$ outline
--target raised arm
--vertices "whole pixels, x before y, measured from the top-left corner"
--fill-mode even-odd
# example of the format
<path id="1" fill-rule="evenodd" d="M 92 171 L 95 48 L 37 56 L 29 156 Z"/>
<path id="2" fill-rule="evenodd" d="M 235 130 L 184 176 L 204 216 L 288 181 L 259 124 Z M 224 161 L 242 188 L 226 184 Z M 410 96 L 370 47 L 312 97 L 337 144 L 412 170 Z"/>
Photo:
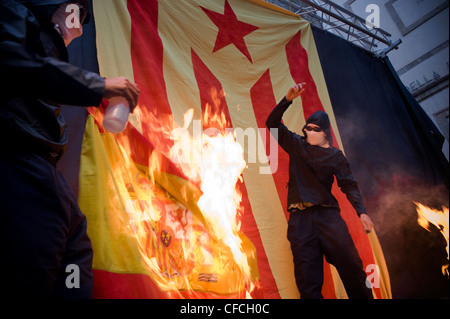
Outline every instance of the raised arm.
<path id="1" fill-rule="evenodd" d="M 292 103 L 294 99 L 302 94 L 304 90 L 306 83 L 301 83 L 303 84 L 298 84 L 293 87 L 291 87 L 286 95 L 271 112 L 266 121 L 266 125 L 269 130 L 271 130 L 272 135 L 274 135 L 272 129 L 276 129 L 277 136 L 273 136 L 278 139 L 277 140 L 279 144 L 288 154 L 297 138 L 297 134 L 292 132 L 282 123 L 282 119 L 283 115 L 288 108 Z"/>

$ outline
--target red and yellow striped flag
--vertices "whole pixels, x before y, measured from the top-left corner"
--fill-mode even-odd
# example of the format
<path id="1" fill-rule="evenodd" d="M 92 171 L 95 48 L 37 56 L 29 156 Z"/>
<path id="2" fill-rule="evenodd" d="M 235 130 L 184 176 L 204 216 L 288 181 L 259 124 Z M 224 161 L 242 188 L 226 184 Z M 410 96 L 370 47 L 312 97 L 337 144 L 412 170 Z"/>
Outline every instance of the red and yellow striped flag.
<path id="1" fill-rule="evenodd" d="M 309 115 L 320 109 L 329 113 L 333 131 L 334 145 L 344 151 L 309 23 L 296 15 L 261 0 L 129 0 L 93 1 L 93 6 L 97 36 L 97 45 L 100 74 L 107 77 L 125 76 L 137 83 L 141 91 L 138 108 L 124 132 L 115 136 L 101 129 L 101 111 L 93 111 L 88 119 L 82 152 L 79 199 L 81 208 L 88 218 L 88 230 L 94 249 L 95 297 L 118 298 L 224 297 L 244 297 L 248 285 L 242 281 L 242 275 L 223 243 L 214 236 L 197 204 L 201 191 L 166 155 L 173 143 L 157 128 L 158 124 L 173 121 L 181 126 L 186 112 L 193 108 L 193 118 L 201 121 L 203 130 L 214 125 L 205 115 L 209 108 L 223 116 L 236 133 L 236 139 L 242 144 L 247 163 L 239 189 L 242 195 L 239 236 L 251 270 L 252 281 L 257 287 L 251 292 L 254 298 L 298 298 L 291 251 L 287 237 L 287 207 L 288 157 L 265 128 L 265 120 L 275 105 L 295 83 L 307 82 L 307 89 L 301 100 L 297 99 L 284 116 L 285 125 L 298 133 Z M 357 214 L 335 184 L 333 190 L 365 266 L 377 265 L 377 284 L 373 288 L 375 298 L 390 298 L 389 276 L 376 234 L 364 235 Z M 325 279 L 323 294 L 325 298 L 346 298 L 345 290 L 337 272 L 331 265 L 324 263 Z M 181 253 L 187 244 L 193 256 Z M 147 219 L 141 220 L 142 212 L 146 212 Z"/>

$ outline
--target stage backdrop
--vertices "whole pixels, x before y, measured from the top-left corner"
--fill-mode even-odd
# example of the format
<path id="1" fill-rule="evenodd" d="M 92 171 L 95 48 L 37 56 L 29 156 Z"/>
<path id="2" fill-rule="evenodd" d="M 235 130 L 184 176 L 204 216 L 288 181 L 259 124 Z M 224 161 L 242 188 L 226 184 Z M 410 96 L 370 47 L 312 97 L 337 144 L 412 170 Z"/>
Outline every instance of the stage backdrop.
<path id="1" fill-rule="evenodd" d="M 81 152 L 79 183 L 79 203 L 88 220 L 88 230 L 94 250 L 95 298 L 114 298 L 245 297 L 247 289 L 255 298 L 299 298 L 294 278 L 292 256 L 286 236 L 288 215 L 286 211 L 288 172 L 288 156 L 278 147 L 265 128 L 264 122 L 271 110 L 294 83 L 307 82 L 307 88 L 301 99 L 297 99 L 285 115 L 284 121 L 291 130 L 299 132 L 308 116 L 319 109 L 330 114 L 335 146 L 346 152 L 340 136 L 341 127 L 335 118 L 310 25 L 296 15 L 259 0 L 189 0 L 183 1 L 131 0 L 97 1 L 93 2 L 100 75 L 107 77 L 125 76 L 137 83 L 141 91 L 139 106 L 123 134 L 115 135 L 105 132 L 101 124 L 103 108 L 89 110 Z M 203 129 L 214 125 L 205 114 L 209 110 L 220 113 L 228 125 L 240 134 L 247 165 L 238 184 L 242 197 L 239 219 L 241 226 L 237 233 L 251 271 L 246 278 L 235 257 L 214 232 L 197 202 L 202 193 L 198 184 L 187 177 L 166 155 L 173 142 L 166 133 L 168 124 L 182 126 L 184 116 L 189 109 L 193 109 L 193 118 L 200 121 Z M 391 298 L 388 272 L 376 234 L 364 235 L 357 214 L 335 184 L 333 191 L 341 205 L 342 213 L 374 286 L 373 290 L 375 298 Z M 346 298 L 345 290 L 334 267 L 325 263 L 325 281 L 323 292 L 325 298 Z"/>

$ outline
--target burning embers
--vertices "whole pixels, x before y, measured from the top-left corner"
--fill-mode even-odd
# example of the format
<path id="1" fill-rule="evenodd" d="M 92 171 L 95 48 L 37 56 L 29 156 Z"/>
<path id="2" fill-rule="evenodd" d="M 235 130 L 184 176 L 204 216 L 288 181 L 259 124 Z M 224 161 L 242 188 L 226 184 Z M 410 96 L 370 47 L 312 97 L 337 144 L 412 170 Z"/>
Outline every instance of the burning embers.
<path id="1" fill-rule="evenodd" d="M 429 227 L 431 223 L 432 224 L 439 229 L 441 233 L 445 239 L 447 244 L 446 248 L 447 256 L 447 261 L 449 258 L 449 209 L 443 206 L 441 210 L 432 209 L 421 204 L 415 202 L 418 215 L 418 224 L 422 227 L 429 231 L 430 231 Z M 448 263 L 442 266 L 442 271 L 444 275 L 449 275 L 448 268 Z"/>

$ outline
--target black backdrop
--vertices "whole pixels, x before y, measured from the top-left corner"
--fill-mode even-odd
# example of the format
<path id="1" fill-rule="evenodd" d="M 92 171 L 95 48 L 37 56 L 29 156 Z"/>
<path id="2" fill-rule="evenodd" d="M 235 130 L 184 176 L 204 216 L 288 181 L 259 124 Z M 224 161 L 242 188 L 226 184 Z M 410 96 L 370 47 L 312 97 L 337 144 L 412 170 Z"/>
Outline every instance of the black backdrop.
<path id="1" fill-rule="evenodd" d="M 446 262 L 445 241 L 436 228 L 429 232 L 417 225 L 417 216 L 413 200 L 437 208 L 448 203 L 448 163 L 440 150 L 443 137 L 415 100 L 401 83 L 387 58 L 381 59 L 329 33 L 313 28 L 314 35 L 328 89 L 346 154 L 361 188 L 368 211 L 375 223 L 376 231 L 383 249 L 391 279 L 393 298 L 449 298 L 448 279 L 441 274 L 441 266 Z M 63 106 L 63 114 L 68 125 L 70 142 L 66 153 L 58 165 L 76 194 L 78 187 L 79 160 L 86 114 L 85 108 Z M 71 62 L 91 71 L 98 71 L 95 42 L 95 27 L 92 19 L 84 28 L 84 37 L 75 40 L 68 48 Z"/>

